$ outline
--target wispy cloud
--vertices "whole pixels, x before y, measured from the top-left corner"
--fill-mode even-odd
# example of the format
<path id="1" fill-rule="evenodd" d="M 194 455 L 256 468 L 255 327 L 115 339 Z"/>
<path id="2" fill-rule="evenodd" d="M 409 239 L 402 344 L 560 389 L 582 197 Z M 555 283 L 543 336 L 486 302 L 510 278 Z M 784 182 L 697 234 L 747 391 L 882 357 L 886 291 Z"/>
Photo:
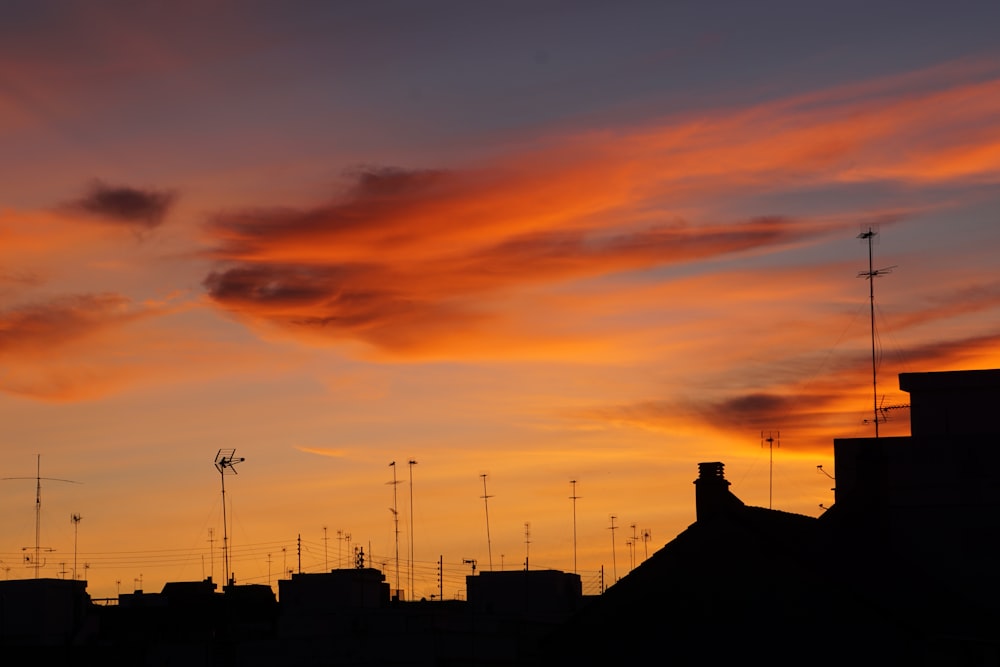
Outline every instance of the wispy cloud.
<path id="1" fill-rule="evenodd" d="M 500 350 L 527 331 L 513 332 L 511 310 L 493 306 L 518 295 L 580 280 L 787 248 L 885 213 L 846 199 L 821 218 L 754 209 L 753 196 L 762 192 L 789 193 L 821 186 L 831 192 L 864 184 L 977 183 L 1000 177 L 1000 141 L 991 132 L 1000 116 L 1000 82 L 993 71 L 971 68 L 954 81 L 935 71 L 767 102 L 754 106 L 665 119 L 636 129 L 597 132 L 542 141 L 536 150 L 500 158 L 487 165 L 446 170 L 359 168 L 344 195 L 320 206 L 258 208 L 217 214 L 206 228 L 218 267 L 203 282 L 213 302 L 250 323 L 272 325 L 301 338 L 362 341 L 390 355 L 463 355 L 461 340 L 478 339 L 481 349 Z"/>
<path id="2" fill-rule="evenodd" d="M 253 321 L 264 321 L 306 335 L 359 339 L 392 354 L 424 353 L 453 345 L 455 336 L 477 336 L 497 342 L 496 326 L 501 314 L 489 301 L 516 290 L 722 256 L 790 241 L 817 233 L 817 226 L 774 217 L 695 225 L 676 220 L 620 228 L 599 226 L 578 217 L 580 201 L 559 198 L 557 185 L 550 200 L 525 210 L 520 190 L 499 172 L 490 180 L 485 173 L 408 172 L 394 169 L 362 172 L 343 200 L 309 210 L 270 209 L 220 215 L 208 228 L 216 243 L 215 256 L 225 264 L 204 280 L 210 296 L 221 306 Z M 605 204 L 595 202 L 586 209 L 586 216 Z M 478 203 L 483 196 L 491 205 Z"/>
<path id="3" fill-rule="evenodd" d="M 16 353 L 43 353 L 57 346 L 84 338 L 104 328 L 134 319 L 140 315 L 130 308 L 130 301 L 120 294 L 105 293 L 61 296 L 47 301 L 18 306 L 0 312 L 0 357 Z"/>
<path id="4" fill-rule="evenodd" d="M 725 433 L 734 438 L 745 440 L 762 431 L 775 431 L 785 434 L 785 446 L 803 450 L 827 451 L 832 437 L 848 437 L 864 434 L 863 426 L 874 418 L 870 360 L 861 354 L 854 354 L 818 379 L 774 383 L 752 391 L 731 391 L 722 381 L 716 389 L 693 391 L 690 395 L 594 407 L 573 411 L 574 417 L 616 427 L 678 433 L 687 431 L 704 433 L 706 428 Z M 883 365 L 879 385 L 879 405 L 896 406 L 907 403 L 906 393 L 899 391 L 897 373 L 931 370 L 936 371 L 992 367 L 1000 363 L 1000 333 L 990 335 L 978 335 L 945 342 L 919 345 L 896 351 L 898 357 L 906 361 L 890 376 Z M 881 413 L 879 419 L 888 417 L 891 423 L 885 429 L 908 432 L 907 419 Z"/>
<path id="5" fill-rule="evenodd" d="M 66 295 L 14 307 L 0 311 L 0 358 L 4 359 L 5 371 L 0 378 L 0 391 L 46 400 L 76 400 L 99 394 L 118 384 L 122 377 L 120 370 L 108 362 L 107 355 L 95 355 L 94 351 L 102 347 L 100 340 L 107 336 L 115 338 L 124 327 L 150 315 L 146 309 L 136 307 L 125 297 L 116 293 Z"/>

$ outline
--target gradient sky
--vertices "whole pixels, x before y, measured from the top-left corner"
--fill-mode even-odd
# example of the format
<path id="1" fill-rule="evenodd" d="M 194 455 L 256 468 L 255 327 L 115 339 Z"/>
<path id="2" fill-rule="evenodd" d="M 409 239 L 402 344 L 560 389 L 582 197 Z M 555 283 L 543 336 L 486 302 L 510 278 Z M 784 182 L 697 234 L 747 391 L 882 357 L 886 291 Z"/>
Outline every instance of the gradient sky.
<path id="1" fill-rule="evenodd" d="M 894 267 L 875 281 L 880 400 L 905 405 L 898 373 L 1000 367 L 1000 56 L 997 2 L 128 2 L 10 1 L 0 11 L 0 478 L 0 500 L 0 563 L 9 579 L 34 576 L 22 560 L 35 544 L 35 482 L 37 456 L 43 479 L 41 513 L 42 576 L 86 576 L 94 598 L 222 573 L 220 476 L 212 464 L 220 447 L 247 458 L 226 481 L 236 581 L 272 584 L 289 568 L 312 572 L 344 564 L 359 545 L 396 585 L 394 505 L 399 514 L 400 587 L 408 589 L 410 546 L 416 596 L 436 594 L 435 569 L 444 560 L 446 598 L 459 594 L 471 558 L 481 567 L 574 569 L 573 486 L 576 479 L 576 553 L 586 592 L 596 592 L 602 566 L 607 584 L 693 523 L 697 462 L 723 461 L 734 492 L 748 503 L 816 516 L 832 503 L 832 440 L 874 435 L 869 303 L 868 246 L 857 235 L 873 228 L 875 269 Z M 908 434 L 908 412 L 889 411 L 882 435 Z M 771 482 L 762 434 L 780 434 Z"/>

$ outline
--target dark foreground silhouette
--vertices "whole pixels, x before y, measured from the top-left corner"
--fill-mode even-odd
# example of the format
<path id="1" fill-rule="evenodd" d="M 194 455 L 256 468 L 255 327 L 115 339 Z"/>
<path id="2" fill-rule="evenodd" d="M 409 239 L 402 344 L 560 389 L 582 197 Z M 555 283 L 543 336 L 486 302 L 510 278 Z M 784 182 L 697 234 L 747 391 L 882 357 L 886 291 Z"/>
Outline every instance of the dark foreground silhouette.
<path id="1" fill-rule="evenodd" d="M 600 596 L 582 596 L 579 576 L 557 571 L 482 572 L 467 578 L 467 601 L 395 602 L 380 570 L 365 568 L 296 575 L 280 582 L 277 600 L 268 586 L 227 586 L 220 592 L 212 581 L 168 583 L 160 593 L 122 595 L 112 606 L 92 604 L 81 581 L 41 579 L 0 582 L 0 643 L 7 658 L 28 649 L 35 659 L 135 665 L 583 665 L 651 659 L 655 664 L 825 664 L 1000 665 L 1000 590 L 995 543 L 1000 532 L 1000 430 L 993 412 L 1000 406 L 1000 370 L 901 374 L 900 387 L 911 395 L 911 437 L 835 439 L 835 505 L 817 518 L 746 505 L 730 491 L 722 462 L 701 462 L 695 482 L 696 522 Z"/>

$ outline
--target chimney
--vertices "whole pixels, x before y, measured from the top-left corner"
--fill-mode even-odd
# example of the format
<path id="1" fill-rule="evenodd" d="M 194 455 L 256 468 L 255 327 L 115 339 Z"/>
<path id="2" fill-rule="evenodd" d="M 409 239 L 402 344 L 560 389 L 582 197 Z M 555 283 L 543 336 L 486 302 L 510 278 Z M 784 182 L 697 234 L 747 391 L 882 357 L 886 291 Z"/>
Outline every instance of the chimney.
<path id="1" fill-rule="evenodd" d="M 729 491 L 730 482 L 724 478 L 724 464 L 720 462 L 703 462 L 699 464 L 699 478 L 694 481 L 696 488 L 696 517 L 698 521 L 710 520 L 717 517 L 725 515 L 730 509 L 744 506 L 743 502 Z"/>

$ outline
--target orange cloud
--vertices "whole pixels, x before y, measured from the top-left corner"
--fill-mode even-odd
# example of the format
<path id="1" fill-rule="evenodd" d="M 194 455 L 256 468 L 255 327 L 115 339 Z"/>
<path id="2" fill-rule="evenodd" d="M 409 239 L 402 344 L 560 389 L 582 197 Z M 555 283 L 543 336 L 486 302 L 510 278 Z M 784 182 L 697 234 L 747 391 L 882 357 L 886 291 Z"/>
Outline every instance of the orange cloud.
<path id="1" fill-rule="evenodd" d="M 251 320 L 266 321 L 307 336 L 359 339 L 391 353 L 408 355 L 466 348 L 456 339 L 478 337 L 501 343 L 508 328 L 488 302 L 518 289 L 708 258 L 790 240 L 818 232 L 797 221 L 767 218 L 698 227 L 678 222 L 630 229 L 580 229 L 571 210 L 564 210 L 556 200 L 535 211 L 521 210 L 522 204 L 482 208 L 478 225 L 466 213 L 453 217 L 458 209 L 468 209 L 481 193 L 482 180 L 442 174 L 392 171 L 363 173 L 356 188 L 341 202 L 308 211 L 271 210 L 220 216 L 208 229 L 218 241 L 216 256 L 231 263 L 204 280 L 210 296 L 221 306 Z M 521 202 L 518 193 L 511 193 L 510 202 Z"/>
<path id="2" fill-rule="evenodd" d="M 129 309 L 128 299 L 116 294 L 86 294 L 59 297 L 48 302 L 31 304 L 0 312 L 0 355 L 5 356 L 12 354 L 49 354 L 52 348 L 93 334 L 106 327 L 133 320 L 140 315 Z"/>
<path id="3" fill-rule="evenodd" d="M 332 203 L 311 208 L 272 208 L 220 213 L 206 227 L 218 267 L 203 282 L 213 302 L 249 323 L 272 326 L 306 340 L 358 340 L 393 356 L 494 356 L 537 339 L 497 306 L 514 296 L 576 281 L 770 249 L 817 238 L 873 214 L 842 199 L 838 216 L 808 219 L 750 210 L 734 214 L 745 198 L 761 192 L 792 192 L 800 188 L 849 188 L 859 182 L 893 181 L 907 183 L 983 181 L 1000 177 L 1000 139 L 992 131 L 1000 115 L 1000 80 L 993 71 L 955 68 L 964 78 L 952 81 L 937 71 L 762 103 L 754 107 L 673 118 L 633 130 L 554 138 L 529 154 L 509 156 L 490 165 L 456 170 L 361 169 L 352 187 Z M 733 209 L 721 216 L 712 209 Z"/>
<path id="4" fill-rule="evenodd" d="M 740 392 L 730 390 L 722 379 L 714 389 L 699 391 L 685 398 L 665 400 L 653 399 L 631 403 L 580 409 L 573 412 L 575 417 L 615 426 L 676 433 L 690 431 L 703 433 L 706 427 L 739 438 L 761 431 L 778 430 L 784 434 L 785 446 L 804 451 L 828 452 L 831 438 L 853 435 L 874 417 L 870 359 L 857 352 L 846 361 L 825 373 L 821 380 L 762 383 L 759 388 Z M 897 352 L 907 362 L 904 371 L 932 369 L 936 371 L 991 367 L 1000 365 L 1000 356 L 997 352 L 1000 333 L 913 347 Z M 908 404 L 908 396 L 899 390 L 897 376 L 884 374 L 884 368 L 879 380 L 880 407 Z M 880 411 L 880 419 L 889 420 L 881 431 L 883 435 L 908 434 L 908 417 Z"/>

